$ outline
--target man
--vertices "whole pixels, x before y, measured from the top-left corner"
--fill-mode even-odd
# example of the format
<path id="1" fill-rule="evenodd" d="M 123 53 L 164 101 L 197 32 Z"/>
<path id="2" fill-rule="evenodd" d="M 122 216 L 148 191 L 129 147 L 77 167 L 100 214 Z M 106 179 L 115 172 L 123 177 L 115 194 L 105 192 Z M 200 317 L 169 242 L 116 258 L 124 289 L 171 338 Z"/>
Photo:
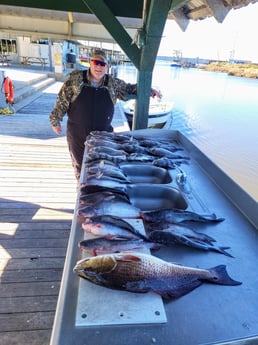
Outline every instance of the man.
<path id="1" fill-rule="evenodd" d="M 68 117 L 67 128 L 67 142 L 75 173 L 76 178 L 79 182 L 84 150 L 84 144 L 87 136 L 90 132 L 95 130 L 102 131 L 113 131 L 111 124 L 113 118 L 114 108 L 117 99 L 126 100 L 128 94 L 136 95 L 137 88 L 136 84 L 129 84 L 120 79 L 115 78 L 111 75 L 107 74 L 108 68 L 108 61 L 104 51 L 100 50 L 96 50 L 92 55 L 90 62 L 90 68 L 84 71 L 78 70 L 73 71 L 63 85 L 60 91 L 54 108 L 50 115 L 50 121 L 53 130 L 56 134 L 60 134 L 62 129 L 60 123 L 67 112 Z M 151 96 L 156 96 L 161 97 L 157 91 L 152 89 Z"/>

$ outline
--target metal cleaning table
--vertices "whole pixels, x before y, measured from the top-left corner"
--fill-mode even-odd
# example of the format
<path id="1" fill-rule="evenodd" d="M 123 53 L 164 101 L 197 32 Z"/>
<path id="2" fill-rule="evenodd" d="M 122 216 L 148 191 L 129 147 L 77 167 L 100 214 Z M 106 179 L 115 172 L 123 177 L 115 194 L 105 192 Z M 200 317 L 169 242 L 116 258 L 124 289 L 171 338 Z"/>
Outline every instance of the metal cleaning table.
<path id="1" fill-rule="evenodd" d="M 182 194 L 190 210 L 200 213 L 214 213 L 220 217 L 224 217 L 225 221 L 216 224 L 202 225 L 201 230 L 215 239 L 220 246 L 231 246 L 229 251 L 235 258 L 228 257 L 216 252 L 205 252 L 190 248 L 177 246 L 161 249 L 152 253 L 165 260 L 192 267 L 209 268 L 222 264 L 226 265 L 229 274 L 233 279 L 243 282 L 238 286 L 228 286 L 205 284 L 179 299 L 166 303 L 152 293 L 134 295 L 127 292 L 111 290 L 84 281 L 73 273 L 73 267 L 82 256 L 78 244 L 83 238 L 83 231 L 77 221 L 76 211 L 77 203 L 69 241 L 57 308 L 51 340 L 51 345 L 91 345 L 95 344 L 102 345 L 110 344 L 115 345 L 149 345 L 156 344 L 160 345 L 233 344 L 258 344 L 258 275 L 257 271 L 258 253 L 258 212 L 257 203 L 178 131 L 148 129 L 129 132 L 134 135 L 142 135 L 152 138 L 163 138 L 177 140 L 191 158 L 190 164 L 183 166 L 192 192 Z M 171 186 L 177 188 L 176 171 L 170 170 L 172 179 Z M 85 321 L 95 309 L 96 315 L 91 315 L 91 320 Z M 83 285 L 83 300 L 79 297 Z"/>

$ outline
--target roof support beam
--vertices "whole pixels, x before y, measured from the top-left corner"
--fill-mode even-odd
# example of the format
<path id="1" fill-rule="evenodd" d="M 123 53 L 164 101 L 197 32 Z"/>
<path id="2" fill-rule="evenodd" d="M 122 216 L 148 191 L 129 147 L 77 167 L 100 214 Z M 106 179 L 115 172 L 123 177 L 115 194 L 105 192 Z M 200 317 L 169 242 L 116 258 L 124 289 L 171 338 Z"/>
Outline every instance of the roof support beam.
<path id="1" fill-rule="evenodd" d="M 73 14 L 72 12 L 68 12 L 68 37 L 72 37 L 72 28 L 74 20 L 73 19 Z"/>
<path id="2" fill-rule="evenodd" d="M 145 36 L 145 39 L 141 47 L 141 57 L 140 68 L 144 70 L 153 70 L 157 55 L 164 28 L 168 15 L 171 4 L 171 0 L 146 0 L 145 12 L 143 15 L 143 32 Z"/>
<path id="3" fill-rule="evenodd" d="M 140 67 L 138 73 L 138 80 L 137 99 L 133 121 L 133 129 L 140 129 L 147 128 L 148 124 L 148 119 L 150 95 L 152 79 L 152 74 L 158 51 L 160 42 L 171 4 L 171 0 L 146 0 L 144 8 L 145 12 L 143 15 L 143 21 L 142 36 L 140 42 L 141 56 Z"/>
<path id="4" fill-rule="evenodd" d="M 177 9 L 183 6 L 188 2 L 190 1 L 188 0 L 172 0 L 171 9 L 172 10 Z"/>
<path id="5" fill-rule="evenodd" d="M 82 0 L 85 4 L 96 16 L 105 27 L 106 29 L 123 50 L 125 53 L 131 60 L 137 68 L 139 68 L 140 58 L 140 51 L 136 45 L 133 41 L 131 37 L 117 19 L 114 14 L 111 10 L 103 0 Z"/>

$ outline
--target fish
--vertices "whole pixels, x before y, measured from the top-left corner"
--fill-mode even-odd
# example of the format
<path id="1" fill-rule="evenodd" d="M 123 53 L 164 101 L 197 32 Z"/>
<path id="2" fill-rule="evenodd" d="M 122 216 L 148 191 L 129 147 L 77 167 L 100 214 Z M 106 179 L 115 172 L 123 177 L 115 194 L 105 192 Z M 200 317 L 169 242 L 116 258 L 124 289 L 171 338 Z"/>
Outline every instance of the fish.
<path id="1" fill-rule="evenodd" d="M 158 247 L 158 244 L 153 243 L 149 242 L 146 242 L 142 239 L 127 239 L 115 238 L 111 239 L 103 238 L 94 238 L 92 239 L 84 240 L 79 243 L 79 248 L 91 255 L 97 256 L 101 254 L 108 253 L 117 253 L 123 251 L 131 251 L 136 249 L 151 248 L 153 249 Z"/>
<path id="2" fill-rule="evenodd" d="M 84 205 L 90 205 L 98 203 L 104 200 L 109 200 L 113 198 L 113 194 L 109 192 L 103 193 L 105 192 L 100 192 L 98 193 L 86 194 L 79 197 L 79 203 L 81 206 Z"/>
<path id="3" fill-rule="evenodd" d="M 179 146 L 177 141 L 166 140 L 158 138 L 154 140 L 144 137 L 137 137 L 138 141 L 140 145 L 148 148 L 155 147 L 159 147 L 168 149 L 173 152 L 175 150 L 182 150 L 184 149 Z"/>
<path id="4" fill-rule="evenodd" d="M 115 216 L 119 213 L 120 217 L 123 218 L 140 218 L 140 214 L 141 210 L 133 205 L 123 201 L 119 200 L 107 200 L 109 201 L 104 200 L 96 205 L 91 205 L 84 207 L 80 208 L 77 210 L 78 220 L 80 221 L 84 219 L 85 218 L 90 218 L 96 216 L 108 214 L 109 215 Z"/>
<path id="5" fill-rule="evenodd" d="M 157 141 L 145 138 L 137 138 L 140 145 L 145 147 L 150 148 L 155 146 L 156 148 L 157 144 Z"/>
<path id="6" fill-rule="evenodd" d="M 122 149 L 123 147 L 123 145 L 115 142 L 111 140 L 108 140 L 104 138 L 100 139 L 101 138 L 91 138 L 87 140 L 85 144 L 87 148 L 95 147 L 96 145 L 101 146 L 107 146 L 111 147 L 115 149 Z"/>
<path id="7" fill-rule="evenodd" d="M 129 181 L 122 173 L 120 174 L 104 172 L 102 172 L 100 171 L 95 174 L 87 174 L 86 177 L 86 181 L 89 182 L 93 179 L 95 183 L 97 181 L 95 180 L 107 181 L 122 183 L 129 183 Z"/>
<path id="8" fill-rule="evenodd" d="M 148 240 L 148 237 L 143 234 L 129 223 L 123 219 L 117 216 L 105 215 L 93 217 L 82 223 L 82 227 L 85 231 L 94 235 L 111 239 L 113 238 L 136 239 L 142 238 L 140 239 Z"/>
<path id="9" fill-rule="evenodd" d="M 105 164 L 104 160 L 99 162 L 101 163 L 86 167 L 86 169 L 87 179 L 91 178 L 94 176 L 97 178 L 102 178 L 102 176 L 103 176 L 116 179 L 123 181 L 128 182 L 128 180 L 126 176 L 121 169 L 121 168 L 115 165 L 111 164 Z"/>
<path id="10" fill-rule="evenodd" d="M 104 163 L 98 165 L 94 165 L 90 167 L 87 167 L 86 175 L 84 181 L 84 183 L 97 185 L 98 184 L 104 186 L 111 187 L 115 187 L 120 185 L 121 184 L 125 184 L 130 183 L 128 179 L 119 167 L 110 165 L 108 163 L 105 167 Z"/>
<path id="11" fill-rule="evenodd" d="M 121 169 L 116 164 L 112 162 L 99 159 L 100 160 L 93 160 L 89 162 L 85 162 L 85 171 L 86 173 L 90 173 L 99 169 L 105 170 L 106 168 Z"/>
<path id="12" fill-rule="evenodd" d="M 182 164 L 189 164 L 189 161 L 187 160 L 183 160 L 179 159 L 175 160 L 164 157 L 160 158 L 158 158 L 153 160 L 152 163 L 153 165 L 164 168 L 171 169 L 177 169 L 178 166 Z"/>
<path id="13" fill-rule="evenodd" d="M 112 156 L 117 156 L 126 155 L 126 152 L 120 149 L 115 149 L 111 147 L 107 146 L 94 146 L 89 149 L 88 153 L 92 154 L 93 153 L 105 153 Z"/>
<path id="14" fill-rule="evenodd" d="M 103 158 L 99 158 L 96 154 L 96 158 L 91 158 L 88 156 L 86 156 L 86 158 L 84 162 L 85 169 L 85 173 L 86 172 L 92 168 L 97 166 L 100 162 L 104 162 L 106 166 L 107 165 L 117 166 L 117 163 L 110 161 L 112 160 L 107 160 Z"/>
<path id="15" fill-rule="evenodd" d="M 133 161 L 148 162 L 152 162 L 153 160 L 153 156 L 147 154 L 139 153 L 132 153 L 127 156 L 127 161 Z"/>
<path id="16" fill-rule="evenodd" d="M 185 150 L 181 147 L 175 144 L 169 143 L 160 143 L 159 147 L 161 148 L 165 148 L 165 149 L 170 151 L 171 152 L 183 151 Z"/>
<path id="17" fill-rule="evenodd" d="M 94 137 L 92 138 L 100 136 L 102 138 L 113 138 L 113 133 L 111 132 L 105 131 L 101 131 L 95 130 L 97 131 L 91 131 L 87 137 L 86 139 L 88 140 L 89 138 Z"/>
<path id="18" fill-rule="evenodd" d="M 105 201 L 112 200 L 120 200 L 125 202 L 130 203 L 130 201 L 128 197 L 124 195 L 119 193 L 115 193 L 107 191 L 102 191 L 104 192 L 99 192 L 88 194 L 84 194 L 79 197 L 79 203 L 81 206 L 84 205 L 95 205 L 105 200 Z"/>
<path id="19" fill-rule="evenodd" d="M 174 225 L 169 228 L 162 230 L 155 230 L 151 232 L 148 239 L 152 242 L 163 244 L 169 246 L 176 244 L 180 244 L 202 250 L 207 251 L 213 251 L 218 252 L 230 257 L 234 257 L 225 250 L 231 247 L 224 247 L 218 246 L 213 242 L 217 242 L 213 238 L 205 234 L 190 229 L 183 226 Z"/>
<path id="20" fill-rule="evenodd" d="M 225 265 L 221 265 L 208 269 L 203 269 L 174 264 L 149 254 L 130 252 L 122 252 L 118 253 L 108 254 L 83 259 L 77 262 L 72 271 L 80 277 L 102 286 L 113 289 L 123 290 L 136 293 L 144 293 L 152 291 L 158 294 L 167 301 L 178 298 L 187 294 L 201 285 L 206 282 L 216 284 L 233 286 L 243 284 L 240 282 L 232 279 L 227 272 Z"/>
<path id="21" fill-rule="evenodd" d="M 80 191 L 81 195 L 84 194 L 89 194 L 97 192 L 109 192 L 117 194 L 120 194 L 124 196 L 127 196 L 127 193 L 125 192 L 125 188 L 120 188 L 104 187 L 97 184 L 98 185 L 93 185 L 93 184 L 91 185 L 87 185 L 81 186 Z"/>
<path id="22" fill-rule="evenodd" d="M 101 131 L 93 131 L 87 136 L 86 140 L 90 139 L 91 138 L 96 138 L 110 140 L 117 142 L 129 142 L 133 140 L 133 136 L 129 134 L 124 134 L 111 132 Z"/>
<path id="23" fill-rule="evenodd" d="M 169 150 L 162 148 L 160 148 L 154 147 L 149 149 L 149 153 L 155 156 L 162 157 L 164 157 L 172 159 L 180 159 L 189 160 L 190 158 L 191 157 L 179 155 L 174 153 Z"/>
<path id="24" fill-rule="evenodd" d="M 155 211 L 148 211 L 142 212 L 141 216 L 143 220 L 143 221 L 147 222 L 156 223 L 163 223 L 161 222 L 173 223 L 175 224 L 187 221 L 199 222 L 206 223 L 215 222 L 215 223 L 224 221 L 226 219 L 224 218 L 218 218 L 215 213 L 209 214 L 200 214 L 190 211 L 173 208 L 169 209 L 163 209 Z"/>
<path id="25" fill-rule="evenodd" d="M 117 133 L 113 133 L 113 137 L 116 142 L 125 143 L 130 143 L 134 142 L 135 139 L 134 138 L 131 134 L 125 134 Z"/>
<path id="26" fill-rule="evenodd" d="M 104 152 L 99 152 L 93 151 L 87 153 L 86 161 L 90 162 L 91 161 L 103 159 L 108 161 L 116 163 L 116 164 L 121 162 L 126 161 L 127 158 L 125 154 L 121 153 L 116 155 L 112 155 Z"/>
<path id="27" fill-rule="evenodd" d="M 124 151 L 126 151 L 128 153 L 139 153 L 148 154 L 148 149 L 137 144 L 124 144 L 123 147 Z"/>
<path id="28" fill-rule="evenodd" d="M 123 187 L 125 186 L 125 182 L 115 179 L 110 178 L 106 178 L 98 179 L 97 177 L 93 177 L 89 179 L 84 179 L 83 182 L 85 184 L 91 185 L 90 184 L 94 185 L 98 184 L 103 187 L 112 188 L 116 188 L 116 187 L 120 188 L 121 186 Z"/>

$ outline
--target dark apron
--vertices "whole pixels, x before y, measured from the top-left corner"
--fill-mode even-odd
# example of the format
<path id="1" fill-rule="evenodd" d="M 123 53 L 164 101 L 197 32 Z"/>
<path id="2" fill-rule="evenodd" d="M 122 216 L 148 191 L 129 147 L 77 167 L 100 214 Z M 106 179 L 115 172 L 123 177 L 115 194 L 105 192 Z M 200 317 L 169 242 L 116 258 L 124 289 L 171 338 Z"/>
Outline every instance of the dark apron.
<path id="1" fill-rule="evenodd" d="M 72 162 L 77 180 L 79 180 L 85 146 L 84 145 L 86 138 L 90 132 L 95 130 L 112 132 L 113 128 L 111 124 L 113 117 L 114 109 L 114 105 L 112 101 L 108 90 L 103 87 L 96 88 L 84 85 L 79 95 L 73 103 L 72 103 L 68 112 L 67 133 L 67 140 Z M 108 76 L 105 77 L 104 87 L 108 82 Z M 84 82 L 86 82 L 86 73 L 84 73 Z"/>

